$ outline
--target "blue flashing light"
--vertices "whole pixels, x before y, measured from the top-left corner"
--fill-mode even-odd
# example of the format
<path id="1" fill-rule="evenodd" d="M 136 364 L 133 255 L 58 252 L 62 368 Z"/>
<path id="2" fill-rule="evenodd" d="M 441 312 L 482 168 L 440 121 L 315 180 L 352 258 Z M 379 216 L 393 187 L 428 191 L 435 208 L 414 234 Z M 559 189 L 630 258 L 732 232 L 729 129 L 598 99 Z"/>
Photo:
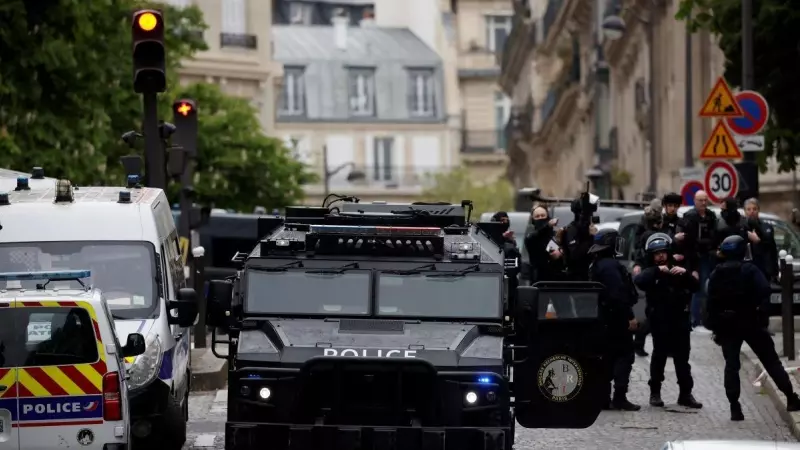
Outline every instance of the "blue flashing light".
<path id="1" fill-rule="evenodd" d="M 487 376 L 482 376 L 477 379 L 477 381 L 478 383 L 483 384 L 490 384 L 491 382 L 491 378 Z"/>
<path id="2" fill-rule="evenodd" d="M 137 175 L 128 175 L 127 178 L 127 187 L 130 188 L 135 187 L 139 184 L 140 180 L 139 176 Z"/>
<path id="3" fill-rule="evenodd" d="M 0 272 L 0 281 L 11 281 L 34 280 L 65 281 L 91 277 L 91 270 L 66 270 L 64 271 L 39 271 L 17 272 Z"/>

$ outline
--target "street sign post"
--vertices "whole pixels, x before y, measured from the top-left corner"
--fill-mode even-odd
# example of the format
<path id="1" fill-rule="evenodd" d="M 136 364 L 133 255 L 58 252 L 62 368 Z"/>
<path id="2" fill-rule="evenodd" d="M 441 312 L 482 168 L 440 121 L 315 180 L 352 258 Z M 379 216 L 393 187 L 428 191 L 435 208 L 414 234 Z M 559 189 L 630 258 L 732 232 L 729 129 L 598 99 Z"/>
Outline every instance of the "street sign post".
<path id="1" fill-rule="evenodd" d="M 712 133 L 704 146 L 699 157 L 702 160 L 716 160 L 739 159 L 743 156 L 739 148 L 735 139 L 725 125 L 723 121 L 719 121 L 713 130 Z"/>
<path id="2" fill-rule="evenodd" d="M 688 206 L 694 206 L 694 199 L 695 195 L 698 191 L 703 190 L 704 186 L 702 182 L 694 180 L 684 183 L 680 191 L 683 201 L 683 205 Z"/>
<path id="3" fill-rule="evenodd" d="M 685 167 L 679 169 L 680 178 L 682 182 L 692 181 L 696 180 L 702 182 L 704 178 L 705 172 L 705 167 Z"/>
<path id="4" fill-rule="evenodd" d="M 723 77 L 719 77 L 711 91 L 699 113 L 699 117 L 712 117 L 723 118 L 742 117 L 744 114 L 731 91 L 729 85 Z"/>
<path id="5" fill-rule="evenodd" d="M 742 135 L 734 134 L 733 136 L 738 148 L 743 152 L 750 152 L 763 151 L 765 144 L 765 137 L 759 134 L 753 135 Z"/>
<path id="6" fill-rule="evenodd" d="M 731 163 L 724 161 L 716 161 L 707 168 L 705 178 L 705 190 L 710 200 L 714 203 L 721 203 L 725 198 L 737 196 L 739 186 L 738 173 L 735 167 Z"/>
<path id="7" fill-rule="evenodd" d="M 726 118 L 725 120 L 728 127 L 733 133 L 740 135 L 753 135 L 758 133 L 763 129 L 767 122 L 769 115 L 769 110 L 768 105 L 763 96 L 756 92 L 752 91 L 744 91 L 735 95 L 735 99 L 743 111 L 743 116 L 736 118 Z"/>

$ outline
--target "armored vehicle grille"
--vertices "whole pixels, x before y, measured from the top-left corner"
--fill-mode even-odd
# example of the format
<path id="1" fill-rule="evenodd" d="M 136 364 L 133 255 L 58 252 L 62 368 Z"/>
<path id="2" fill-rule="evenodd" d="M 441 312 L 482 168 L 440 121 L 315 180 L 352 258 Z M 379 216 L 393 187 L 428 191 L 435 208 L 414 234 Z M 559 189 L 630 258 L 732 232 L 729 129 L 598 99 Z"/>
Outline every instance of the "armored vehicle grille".
<path id="1" fill-rule="evenodd" d="M 404 333 L 404 321 L 388 320 L 358 319 L 341 319 L 339 327 L 339 332 L 356 333 Z"/>

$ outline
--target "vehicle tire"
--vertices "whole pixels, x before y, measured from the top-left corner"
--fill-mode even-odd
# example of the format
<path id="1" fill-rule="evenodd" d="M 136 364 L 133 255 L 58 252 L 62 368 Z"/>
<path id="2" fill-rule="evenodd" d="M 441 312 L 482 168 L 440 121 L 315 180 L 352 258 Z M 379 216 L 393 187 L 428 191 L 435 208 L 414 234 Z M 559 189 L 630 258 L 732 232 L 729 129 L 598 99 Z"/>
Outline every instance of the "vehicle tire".
<path id="1" fill-rule="evenodd" d="M 188 401 L 184 402 L 185 406 L 182 406 L 177 399 L 170 397 L 170 404 L 164 414 L 162 427 L 163 435 L 164 449 L 173 450 L 181 450 L 187 438 L 187 422 L 185 418 L 185 408 L 188 412 Z"/>

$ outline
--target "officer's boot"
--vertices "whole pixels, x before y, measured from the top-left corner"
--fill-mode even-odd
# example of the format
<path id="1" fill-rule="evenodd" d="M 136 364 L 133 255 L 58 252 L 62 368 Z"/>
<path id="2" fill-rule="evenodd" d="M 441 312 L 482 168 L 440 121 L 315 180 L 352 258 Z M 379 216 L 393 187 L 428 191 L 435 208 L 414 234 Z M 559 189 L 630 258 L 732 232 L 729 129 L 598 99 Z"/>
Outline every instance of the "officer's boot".
<path id="1" fill-rule="evenodd" d="M 744 417 L 742 409 L 740 404 L 737 400 L 736 402 L 732 402 L 730 406 L 731 412 L 731 420 L 734 421 L 743 421 Z"/>
<path id="2" fill-rule="evenodd" d="M 787 395 L 787 411 L 791 412 L 796 411 L 800 411 L 800 398 L 797 393 L 792 393 L 789 395 Z"/>
<path id="3" fill-rule="evenodd" d="M 649 405 L 656 407 L 664 407 L 664 403 L 661 397 L 661 383 L 655 383 L 651 381 L 650 384 L 650 394 Z"/>
<path id="4" fill-rule="evenodd" d="M 616 392 L 615 390 L 614 396 L 612 401 L 612 405 L 614 409 L 625 411 L 639 411 L 641 408 L 641 406 L 631 403 L 626 397 L 626 392 Z"/>
<path id="5" fill-rule="evenodd" d="M 688 408 L 697 409 L 701 409 L 703 406 L 703 404 L 697 401 L 690 392 L 680 392 L 677 403 L 679 405 Z"/>

